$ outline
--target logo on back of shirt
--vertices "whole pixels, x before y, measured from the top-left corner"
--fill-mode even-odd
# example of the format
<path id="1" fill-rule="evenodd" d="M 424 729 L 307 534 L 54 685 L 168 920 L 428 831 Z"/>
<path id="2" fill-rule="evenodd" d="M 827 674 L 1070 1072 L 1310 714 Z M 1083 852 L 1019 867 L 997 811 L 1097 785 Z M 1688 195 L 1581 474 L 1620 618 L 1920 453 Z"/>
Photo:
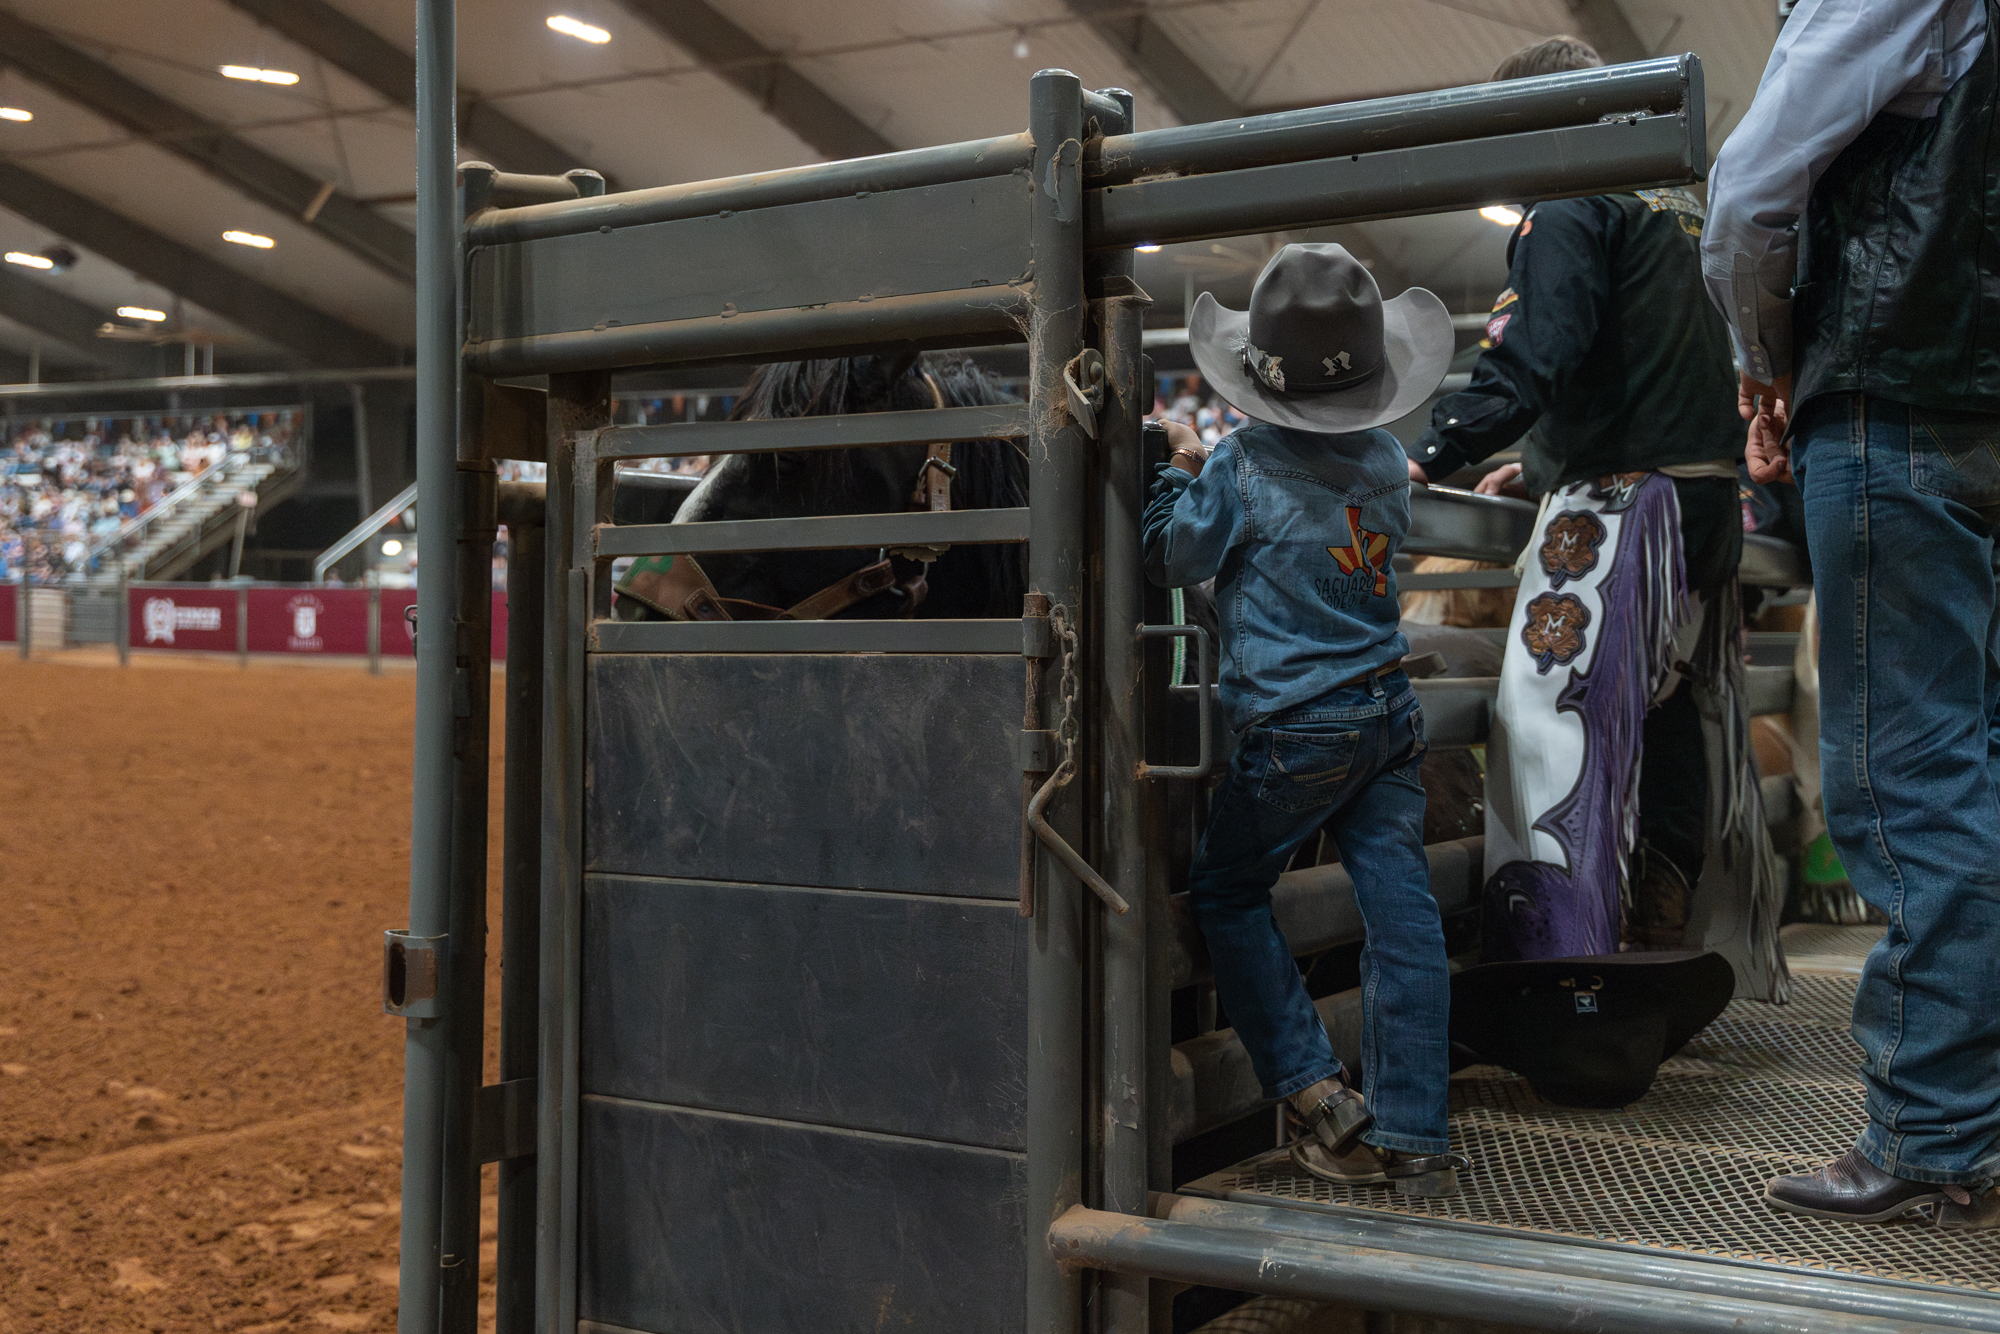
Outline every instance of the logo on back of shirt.
<path id="1" fill-rule="evenodd" d="M 1322 595 L 1332 598 L 1337 594 L 1365 593 L 1377 597 L 1386 597 L 1388 592 L 1389 542 L 1386 534 L 1366 530 L 1361 524 L 1361 508 L 1349 505 L 1345 510 L 1351 539 L 1347 545 L 1326 548 L 1342 574 L 1350 577 L 1344 580 L 1315 580 Z M 1341 604 L 1346 605 L 1347 597 L 1338 597 Z"/>

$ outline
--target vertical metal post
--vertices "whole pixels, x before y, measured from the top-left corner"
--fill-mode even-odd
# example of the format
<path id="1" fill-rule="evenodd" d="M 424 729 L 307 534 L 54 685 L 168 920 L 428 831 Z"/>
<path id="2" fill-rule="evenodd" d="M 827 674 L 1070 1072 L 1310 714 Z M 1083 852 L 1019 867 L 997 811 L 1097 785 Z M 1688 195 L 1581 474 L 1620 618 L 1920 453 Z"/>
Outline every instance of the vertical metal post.
<path id="1" fill-rule="evenodd" d="M 458 683 L 454 701 L 448 970 L 443 980 L 446 1045 L 441 1160 L 440 1273 L 440 1334 L 476 1334 L 478 1301 L 481 1164 L 476 1141 L 476 1111 L 483 1073 L 490 721 L 492 584 L 491 557 L 495 533 L 496 479 L 492 463 L 459 461 L 454 479 L 459 489 L 456 567 L 455 671 Z"/>
<path id="2" fill-rule="evenodd" d="M 248 588 L 239 585 L 236 590 L 236 646 L 239 668 L 248 669 Z"/>
<path id="3" fill-rule="evenodd" d="M 372 496 L 370 445 L 367 423 L 365 388 L 360 381 L 349 383 L 353 417 L 353 438 L 356 467 L 356 485 L 360 503 L 359 512 L 364 517 L 374 512 Z"/>
<path id="4" fill-rule="evenodd" d="M 1131 911 L 1122 916 L 1099 911 L 1102 948 L 1101 1209 L 1144 1216 L 1148 1198 L 1148 1074 L 1150 1057 L 1148 1031 L 1148 889 L 1143 790 L 1137 771 L 1143 756 L 1142 646 L 1136 631 L 1145 619 L 1140 530 L 1143 490 L 1140 425 L 1152 399 L 1141 387 L 1143 309 L 1151 302 L 1131 279 L 1131 251 L 1103 255 L 1093 265 L 1092 336 L 1105 357 L 1105 398 L 1098 416 L 1102 631 L 1099 706 L 1103 871 L 1114 885 L 1126 886 Z M 1150 1281 L 1142 1277 L 1106 1273 L 1099 1280 L 1100 1327 L 1108 1334 L 1148 1334 Z M 1116 90 L 1111 95 L 1124 103 L 1129 124 L 1131 95 Z"/>
<path id="5" fill-rule="evenodd" d="M 116 613 L 115 642 L 121 667 L 129 666 L 130 638 L 130 595 L 128 574 L 121 563 L 116 586 Z"/>
<path id="6" fill-rule="evenodd" d="M 577 1024 L 580 998 L 584 668 L 589 609 L 589 565 L 580 547 L 575 519 L 578 487 L 594 485 L 594 476 L 579 474 L 576 463 L 576 434 L 610 424 L 611 400 L 608 374 L 552 374 L 549 387 L 545 551 L 547 597 L 544 630 L 542 861 L 536 1237 L 536 1334 L 572 1334 L 576 1327 Z"/>
<path id="7" fill-rule="evenodd" d="M 1030 445 L 1030 590 L 1047 596 L 1072 627 L 1082 625 L 1088 439 L 1067 412 L 1064 366 L 1081 351 L 1086 313 L 1082 274 L 1081 85 L 1067 70 L 1043 70 L 1031 80 L 1030 131 L 1035 143 L 1031 224 L 1034 270 L 1030 373 L 1034 422 Z M 1084 992 L 1082 971 L 1083 891 L 1080 882 L 1047 851 L 1038 851 L 1040 898 L 1031 926 L 1028 981 L 1026 1328 L 1029 1334 L 1074 1334 L 1082 1325 L 1082 1276 L 1057 1266 L 1047 1246 L 1046 1229 L 1081 1198 L 1084 1157 Z M 1072 845 L 1081 845 L 1083 797 L 1078 793 L 1056 803 L 1049 820 Z M 1044 719 L 1053 724 L 1061 719 L 1061 670 L 1044 673 Z M 1078 652 L 1076 669 L 1087 672 L 1088 653 Z"/>
<path id="8" fill-rule="evenodd" d="M 380 583 L 379 572 L 371 567 L 365 575 L 368 593 L 367 655 L 369 674 L 379 676 L 381 672 L 381 618 Z"/>
<path id="9" fill-rule="evenodd" d="M 420 524 L 428 548 L 419 588 L 418 678 L 414 754 L 409 931 L 421 937 L 447 937 L 450 926 L 455 695 L 458 682 L 455 613 L 458 488 L 455 481 L 459 322 L 457 282 L 455 0 L 416 0 L 418 259 L 416 423 Z M 440 1318 L 440 1238 L 447 1035 L 443 1020 L 406 1019 L 403 1166 L 398 1334 L 438 1334 Z M 443 940 L 447 978 L 454 941 Z"/>
<path id="10" fill-rule="evenodd" d="M 20 659 L 26 661 L 31 657 L 32 628 L 32 587 L 26 570 L 24 550 L 24 562 L 17 587 L 16 632 Z"/>
<path id="11" fill-rule="evenodd" d="M 503 827 L 503 907 L 499 1077 L 502 1082 L 536 1077 L 539 1048 L 539 1005 L 545 584 L 546 574 L 543 516 L 523 513 L 526 504 L 504 505 L 508 540 Z M 496 1275 L 496 1334 L 530 1334 L 534 1327 L 534 1262 L 536 1238 L 536 1158 L 503 1160 L 498 1166 L 498 1225 Z"/>

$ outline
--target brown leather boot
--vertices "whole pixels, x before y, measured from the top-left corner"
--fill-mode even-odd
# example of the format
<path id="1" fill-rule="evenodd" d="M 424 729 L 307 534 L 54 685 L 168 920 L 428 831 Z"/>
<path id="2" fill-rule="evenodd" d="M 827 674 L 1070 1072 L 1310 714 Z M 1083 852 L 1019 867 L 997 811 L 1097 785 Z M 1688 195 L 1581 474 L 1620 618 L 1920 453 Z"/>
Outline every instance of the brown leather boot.
<path id="1" fill-rule="evenodd" d="M 1337 1075 L 1290 1096 L 1291 1114 L 1331 1154 L 1338 1156 L 1350 1152 L 1374 1120 L 1361 1095 L 1348 1086 L 1342 1076 Z"/>
<path id="2" fill-rule="evenodd" d="M 1628 876 L 1621 933 L 1622 941 L 1630 950 L 1669 951 L 1686 949 L 1686 933 L 1691 915 L 1693 888 L 1682 871 L 1673 861 L 1642 841 L 1633 854 Z"/>

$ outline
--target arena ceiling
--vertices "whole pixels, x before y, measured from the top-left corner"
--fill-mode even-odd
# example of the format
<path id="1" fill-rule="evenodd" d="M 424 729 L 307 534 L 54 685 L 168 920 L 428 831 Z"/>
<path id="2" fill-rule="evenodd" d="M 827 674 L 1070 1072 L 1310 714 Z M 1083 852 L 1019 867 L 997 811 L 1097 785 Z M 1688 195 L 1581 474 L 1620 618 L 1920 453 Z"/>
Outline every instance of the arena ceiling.
<path id="1" fill-rule="evenodd" d="M 1141 128 L 1480 82 L 1506 53 L 1556 32 L 1578 32 L 1616 60 L 1693 50 L 1705 61 L 1711 152 L 1747 107 L 1774 36 L 1772 0 L 943 0 L 459 0 L 462 157 L 526 172 L 593 166 L 622 187 L 659 185 L 1012 132 L 1025 126 L 1028 76 L 1038 67 L 1068 67 L 1090 87 L 1123 86 L 1136 92 Z M 0 263 L 0 351 L 19 367 L 35 348 L 48 379 L 179 372 L 185 343 L 214 345 L 215 367 L 389 365 L 407 358 L 413 309 L 413 2 L 399 0 L 0 0 L 0 105 L 33 119 L 0 117 L 0 250 L 36 256 L 67 245 L 76 261 L 52 270 Z M 1391 291 L 1429 285 L 1457 312 L 1481 310 L 1504 275 L 1505 228 L 1466 213 L 1335 229 Z M 1191 291 L 1238 297 L 1279 238 L 1246 238 L 1141 255 L 1140 277 L 1171 324 Z M 550 29 L 555 14 L 609 34 L 595 42 Z M 223 75 L 223 65 L 297 78 L 284 84 Z M 269 240 L 267 248 L 227 241 L 226 231 Z M 120 308 L 162 313 L 163 321 L 118 316 Z"/>

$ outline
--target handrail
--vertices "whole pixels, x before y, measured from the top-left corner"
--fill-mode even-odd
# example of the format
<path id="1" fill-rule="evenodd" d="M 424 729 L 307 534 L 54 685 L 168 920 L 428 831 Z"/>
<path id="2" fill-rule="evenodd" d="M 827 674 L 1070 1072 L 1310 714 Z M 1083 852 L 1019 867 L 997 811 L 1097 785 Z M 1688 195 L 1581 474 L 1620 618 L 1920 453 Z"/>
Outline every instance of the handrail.
<path id="1" fill-rule="evenodd" d="M 375 534 L 392 519 L 416 501 L 418 486 L 413 481 L 406 488 L 350 531 L 315 560 L 312 573 L 312 582 L 316 584 L 323 581 L 326 570 L 350 553 Z"/>
<path id="2" fill-rule="evenodd" d="M 85 564 L 87 569 L 104 553 L 142 532 L 156 520 L 175 510 L 179 504 L 205 488 L 215 477 L 219 469 L 226 469 L 230 466 L 226 460 L 196 475 L 142 514 L 127 521 L 114 533 L 88 549 Z"/>

